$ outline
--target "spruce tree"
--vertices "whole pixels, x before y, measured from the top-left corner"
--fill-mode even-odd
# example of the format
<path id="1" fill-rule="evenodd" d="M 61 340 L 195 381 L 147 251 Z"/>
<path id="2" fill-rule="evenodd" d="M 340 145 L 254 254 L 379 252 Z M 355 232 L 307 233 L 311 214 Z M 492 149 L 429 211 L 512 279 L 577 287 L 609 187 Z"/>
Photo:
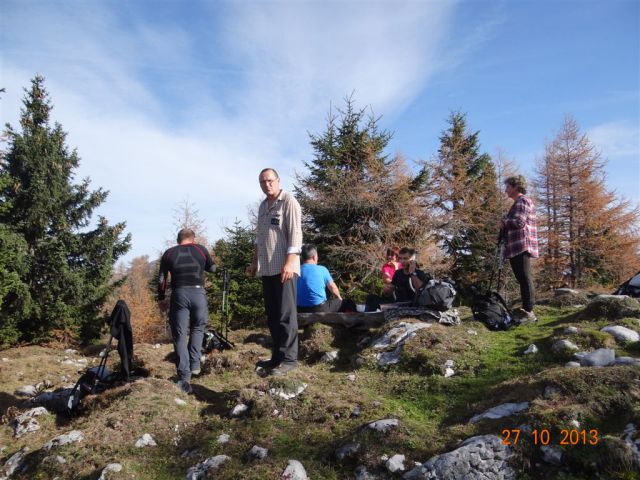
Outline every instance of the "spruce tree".
<path id="1" fill-rule="evenodd" d="M 299 176 L 295 192 L 302 208 L 305 241 L 317 244 L 322 263 L 328 264 L 338 277 L 343 274 L 342 285 L 348 275 L 357 280 L 365 279 L 378 270 L 383 260 L 386 247 L 394 245 L 421 246 L 429 230 L 426 213 L 420 206 L 427 177 L 424 170 L 415 175 L 410 171 L 400 156 L 390 157 L 386 152 L 392 133 L 378 127 L 379 118 L 366 114 L 365 110 L 356 108 L 352 99 L 347 97 L 344 110 L 338 110 L 338 116 L 330 112 L 325 131 L 318 135 L 310 134 L 310 142 L 314 152 L 313 160 L 304 163 L 309 172 Z"/>
<path id="2" fill-rule="evenodd" d="M 35 76 L 24 98 L 20 121 L 21 130 L 17 131 L 7 124 L 8 149 L 0 173 L 4 180 L 0 194 L 0 200 L 6 205 L 0 212 L 0 222 L 13 230 L 24 243 L 28 266 L 20 276 L 21 281 L 27 286 L 32 302 L 30 313 L 19 320 L 18 327 L 23 340 L 44 340 L 53 333 L 81 335 L 86 339 L 95 337 L 101 329 L 101 310 L 113 286 L 109 284 L 113 263 L 130 248 L 130 235 L 123 236 L 125 223 L 110 225 L 104 217 L 99 217 L 95 226 L 90 226 L 93 211 L 106 200 L 108 193 L 101 189 L 91 191 L 89 178 L 85 178 L 78 184 L 74 183 L 74 173 L 80 163 L 76 150 L 70 151 L 66 144 L 66 135 L 60 124 L 50 125 L 51 103 L 40 76 Z"/>
<path id="3" fill-rule="evenodd" d="M 257 324 L 264 316 L 261 282 L 259 278 L 247 278 L 244 273 L 246 267 L 252 260 L 255 244 L 255 231 L 250 227 L 244 226 L 237 220 L 232 227 L 225 228 L 226 236 L 215 243 L 214 248 L 214 260 L 218 268 L 208 288 L 209 303 L 211 316 L 218 321 L 221 317 L 222 293 L 225 271 L 229 276 L 229 295 L 228 299 L 229 313 L 229 318 L 236 326 L 243 327 Z"/>
<path id="4" fill-rule="evenodd" d="M 502 201 L 495 166 L 488 154 L 480 153 L 479 132 L 472 133 L 468 131 L 465 114 L 458 112 L 452 112 L 448 120 L 449 128 L 442 133 L 437 157 L 432 163 L 432 202 L 438 219 L 437 230 L 442 245 L 450 260 L 451 277 L 464 289 L 474 283 L 483 283 L 487 280 L 492 269 L 498 232 L 498 226 L 502 211 Z"/>

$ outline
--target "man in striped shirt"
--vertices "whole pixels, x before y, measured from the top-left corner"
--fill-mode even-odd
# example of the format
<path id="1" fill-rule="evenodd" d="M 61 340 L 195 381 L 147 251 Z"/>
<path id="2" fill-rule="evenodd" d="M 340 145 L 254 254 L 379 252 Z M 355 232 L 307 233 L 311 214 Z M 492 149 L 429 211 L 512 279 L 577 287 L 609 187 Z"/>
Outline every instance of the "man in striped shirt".
<path id="1" fill-rule="evenodd" d="M 535 209 L 532 201 L 526 195 L 526 181 L 523 176 L 519 175 L 505 179 L 505 192 L 514 202 L 506 216 L 501 221 L 502 234 L 504 242 L 504 258 L 509 259 L 514 274 L 520 286 L 522 308 L 514 310 L 514 315 L 520 323 L 529 322 L 537 320 L 533 312 L 535 301 L 535 293 L 530 262 L 530 258 L 538 258 L 537 223 Z"/>
<path id="2" fill-rule="evenodd" d="M 246 270 L 247 275 L 262 277 L 263 294 L 269 329 L 272 337 L 272 353 L 270 359 L 258 362 L 257 366 L 271 370 L 271 375 L 284 375 L 297 367 L 298 341 L 298 331 L 296 305 L 296 294 L 297 278 L 300 274 L 300 255 L 302 244 L 301 213 L 300 206 L 294 196 L 282 190 L 277 172 L 271 168 L 265 168 L 260 172 L 259 179 L 260 187 L 267 197 L 259 206 L 256 245 L 253 260 Z"/>

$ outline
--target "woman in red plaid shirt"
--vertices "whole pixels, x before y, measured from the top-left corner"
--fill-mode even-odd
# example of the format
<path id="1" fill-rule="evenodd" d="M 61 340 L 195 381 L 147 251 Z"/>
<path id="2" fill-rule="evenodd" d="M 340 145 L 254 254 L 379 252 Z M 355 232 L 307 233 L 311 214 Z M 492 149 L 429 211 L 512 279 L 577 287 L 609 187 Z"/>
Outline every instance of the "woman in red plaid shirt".
<path id="1" fill-rule="evenodd" d="M 530 258 L 538 258 L 537 221 L 533 202 L 526 195 L 526 181 L 523 176 L 519 175 L 505 179 L 505 192 L 514 202 L 506 216 L 503 217 L 501 224 L 504 243 L 504 258 L 509 260 L 515 276 L 520 286 L 522 309 L 514 309 L 514 315 L 521 323 L 537 320 L 533 312 L 535 301 L 535 293 L 531 271 Z"/>

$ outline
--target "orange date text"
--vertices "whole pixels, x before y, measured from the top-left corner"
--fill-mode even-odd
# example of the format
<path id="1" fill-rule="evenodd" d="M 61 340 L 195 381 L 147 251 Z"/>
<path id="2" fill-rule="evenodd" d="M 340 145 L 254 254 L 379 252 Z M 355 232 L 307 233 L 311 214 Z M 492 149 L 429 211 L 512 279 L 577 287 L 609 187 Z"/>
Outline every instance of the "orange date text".
<path id="1" fill-rule="evenodd" d="M 587 430 L 583 429 L 561 429 L 554 439 L 550 430 L 546 429 L 534 429 L 530 432 L 524 432 L 524 434 L 529 436 L 534 445 L 547 445 L 551 443 L 556 443 L 563 446 L 590 445 L 596 445 L 599 441 L 599 434 L 598 430 L 594 429 Z M 503 445 L 516 445 L 519 440 L 522 433 L 520 429 L 505 429 L 501 431 Z M 556 439 L 556 442 L 551 441 Z"/>

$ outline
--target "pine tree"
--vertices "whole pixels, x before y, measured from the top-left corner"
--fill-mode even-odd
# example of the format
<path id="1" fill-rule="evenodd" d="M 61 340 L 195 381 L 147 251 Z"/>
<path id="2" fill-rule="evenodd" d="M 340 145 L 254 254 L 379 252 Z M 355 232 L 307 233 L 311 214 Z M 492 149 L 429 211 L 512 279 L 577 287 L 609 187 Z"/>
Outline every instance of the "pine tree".
<path id="1" fill-rule="evenodd" d="M 617 284 L 639 269 L 640 238 L 638 230 L 639 210 L 606 189 L 605 162 L 596 148 L 580 130 L 575 120 L 567 115 L 559 133 L 546 147 L 544 156 L 537 167 L 537 185 L 541 223 L 540 238 L 543 249 L 545 270 L 543 280 L 550 285 L 560 283 L 565 278 L 570 287 L 583 287 L 595 282 L 601 284 Z"/>
<path id="2" fill-rule="evenodd" d="M 486 281 L 491 271 L 494 258 L 499 222 L 502 213 L 503 203 L 495 167 L 489 155 L 485 153 L 480 154 L 479 132 L 470 133 L 467 128 L 465 113 L 453 112 L 449 118 L 449 128 L 441 134 L 438 155 L 431 165 L 433 180 L 431 187 L 431 201 L 437 216 L 437 228 L 439 239 L 450 260 L 450 268 L 451 276 L 463 289 L 473 283 Z"/>
<path id="3" fill-rule="evenodd" d="M 4 179 L 0 199 L 5 205 L 0 214 L 0 222 L 10 227 L 24 242 L 28 268 L 19 278 L 28 287 L 33 307 L 28 315 L 18 321 L 22 339 L 37 340 L 46 339 L 54 330 L 83 335 L 87 339 L 97 335 L 101 327 L 100 319 L 102 307 L 113 287 L 108 282 L 114 262 L 129 249 L 130 235 L 123 237 L 124 222 L 111 226 L 104 217 L 99 217 L 96 227 L 90 228 L 92 213 L 107 198 L 107 192 L 101 189 L 90 191 L 88 177 L 78 184 L 73 184 L 74 172 L 80 162 L 77 152 L 69 150 L 65 143 L 66 135 L 60 124 L 50 125 L 51 102 L 43 86 L 44 78 L 36 76 L 25 96 L 20 118 L 21 132 L 7 126 L 8 149 L 0 174 Z"/>
<path id="4" fill-rule="evenodd" d="M 235 325 L 244 327 L 254 325 L 265 316 L 262 296 L 261 283 L 259 279 L 245 277 L 245 268 L 252 261 L 255 238 L 255 231 L 250 227 L 244 226 L 237 220 L 233 226 L 225 229 L 226 237 L 217 241 L 214 246 L 214 260 L 218 268 L 217 273 L 213 278 L 208 292 L 211 317 L 219 320 L 221 316 L 223 276 L 226 271 L 230 276 L 228 301 L 229 311 L 229 318 Z"/>
<path id="5" fill-rule="evenodd" d="M 385 151 L 393 134 L 378 127 L 379 119 L 355 108 L 353 100 L 347 97 L 345 108 L 336 115 L 330 111 L 326 129 L 321 135 L 309 135 L 315 158 L 304 164 L 308 171 L 307 175 L 299 175 L 295 191 L 302 208 L 305 240 L 318 246 L 320 257 L 339 275 L 344 274 L 359 279 L 365 279 L 380 268 L 387 246 L 397 245 L 422 246 L 429 231 L 426 212 L 421 206 L 427 175 L 425 170 L 414 176 L 400 156 L 389 157 Z"/>

